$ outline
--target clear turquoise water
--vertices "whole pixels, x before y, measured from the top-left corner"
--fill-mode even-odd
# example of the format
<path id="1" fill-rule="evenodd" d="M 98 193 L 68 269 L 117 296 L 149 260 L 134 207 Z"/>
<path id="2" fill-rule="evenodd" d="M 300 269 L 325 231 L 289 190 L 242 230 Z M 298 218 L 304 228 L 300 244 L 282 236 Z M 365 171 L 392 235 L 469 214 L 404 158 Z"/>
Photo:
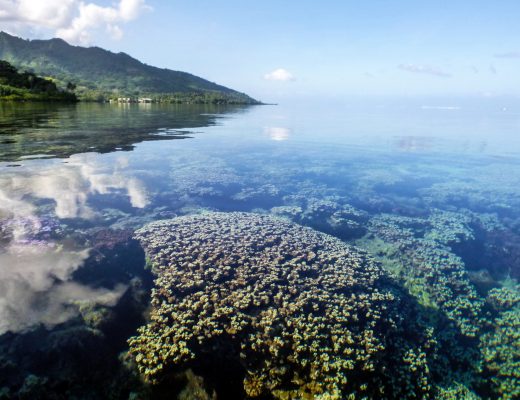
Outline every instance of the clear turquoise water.
<path id="1" fill-rule="evenodd" d="M 125 398 L 140 385 L 130 379 L 116 380 L 124 363 L 117 356 L 125 350 L 126 340 L 143 321 L 152 278 L 141 272 L 145 256 L 126 242 L 132 231 L 151 221 L 208 210 L 271 213 L 337 236 L 372 253 L 394 279 L 435 316 L 430 323 L 435 332 L 450 378 L 431 376 L 437 398 L 479 396 L 483 398 L 514 398 L 520 394 L 519 374 L 520 262 L 520 104 L 511 101 L 363 100 L 328 103 L 241 107 L 77 104 L 72 106 L 48 105 L 1 105 L 0 114 L 0 393 L 15 397 L 23 393 L 52 393 L 58 398 L 90 392 L 104 398 L 99 382 L 112 382 L 111 391 L 115 398 Z M 101 347 L 109 362 L 102 362 L 90 356 L 91 347 Z M 83 379 L 84 368 L 100 368 L 99 376 Z M 457 340 L 442 339 L 447 333 L 459 336 Z M 67 369 L 67 374 L 56 374 L 57 368 Z M 466 355 L 463 360 L 455 355 L 458 350 Z M 450 329 L 438 322 L 445 319 Z"/>

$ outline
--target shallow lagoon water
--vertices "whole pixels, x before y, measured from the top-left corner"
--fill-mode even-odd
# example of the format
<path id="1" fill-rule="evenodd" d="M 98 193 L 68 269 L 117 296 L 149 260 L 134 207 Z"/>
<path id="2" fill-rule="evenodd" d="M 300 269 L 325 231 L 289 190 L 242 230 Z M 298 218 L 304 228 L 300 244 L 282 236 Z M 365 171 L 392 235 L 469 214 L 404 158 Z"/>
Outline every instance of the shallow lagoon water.
<path id="1" fill-rule="evenodd" d="M 438 398 L 517 398 L 520 394 L 520 286 L 520 105 L 493 100 L 448 102 L 432 99 L 420 101 L 367 100 L 315 105 L 235 107 L 77 104 L 72 106 L 6 105 L 0 109 L 0 398 L 72 398 L 105 398 L 107 386 L 113 398 L 160 398 L 176 392 L 195 399 L 202 382 L 222 395 L 219 379 L 207 371 L 196 371 L 201 379 L 185 374 L 172 389 L 146 387 L 138 378 L 125 342 L 146 320 L 153 277 L 145 267 L 145 254 L 132 236 L 133 231 L 153 221 L 209 211 L 243 211 L 274 215 L 322 231 L 369 252 L 416 304 L 437 345 L 429 363 L 429 395 Z"/>

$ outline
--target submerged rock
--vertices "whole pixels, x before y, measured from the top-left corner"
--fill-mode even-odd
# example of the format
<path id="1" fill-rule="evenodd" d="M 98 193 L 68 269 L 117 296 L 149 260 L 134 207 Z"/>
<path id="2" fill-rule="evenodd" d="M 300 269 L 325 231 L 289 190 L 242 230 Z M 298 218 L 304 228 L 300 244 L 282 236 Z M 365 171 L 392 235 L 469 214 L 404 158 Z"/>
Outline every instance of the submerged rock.
<path id="1" fill-rule="evenodd" d="M 264 215 L 243 213 L 207 213 L 152 223 L 137 231 L 136 236 L 143 246 L 157 277 L 152 297 L 151 322 L 139 329 L 138 335 L 128 340 L 140 372 L 151 382 L 162 382 L 180 369 L 191 367 L 204 371 L 204 365 L 237 365 L 235 372 L 243 381 L 243 397 L 271 396 L 280 399 L 326 398 L 331 399 L 358 398 L 425 398 L 430 390 L 427 361 L 428 337 L 418 326 L 414 306 L 393 287 L 382 269 L 365 253 L 330 236 L 285 220 Z M 218 369 L 205 368 L 211 373 L 218 374 Z M 226 382 L 232 381 L 234 377 L 226 376 Z"/>

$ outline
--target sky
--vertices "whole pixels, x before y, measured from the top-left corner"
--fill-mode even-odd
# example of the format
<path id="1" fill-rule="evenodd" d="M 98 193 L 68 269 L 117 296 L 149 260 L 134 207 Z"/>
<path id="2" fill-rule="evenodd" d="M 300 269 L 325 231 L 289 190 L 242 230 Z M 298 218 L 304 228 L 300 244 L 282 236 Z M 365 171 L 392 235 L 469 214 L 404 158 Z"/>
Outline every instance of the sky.
<path id="1" fill-rule="evenodd" d="M 286 98 L 361 96 L 462 96 L 477 97 L 520 96 L 520 1 L 445 0 L 429 1 L 381 0 L 263 1 L 225 0 L 162 1 L 158 0 L 0 0 L 0 29 L 24 38 L 41 39 L 60 37 L 72 44 L 87 46 L 97 46 L 116 52 L 122 51 L 150 65 L 189 72 L 248 94 L 265 102 Z"/>

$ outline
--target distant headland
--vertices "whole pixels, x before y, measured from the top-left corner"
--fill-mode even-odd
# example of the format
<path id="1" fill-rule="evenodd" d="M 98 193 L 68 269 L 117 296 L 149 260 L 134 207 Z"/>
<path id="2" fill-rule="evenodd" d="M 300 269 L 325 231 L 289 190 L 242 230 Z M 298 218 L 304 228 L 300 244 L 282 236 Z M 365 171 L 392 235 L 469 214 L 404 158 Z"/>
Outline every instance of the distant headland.
<path id="1" fill-rule="evenodd" d="M 43 77 L 45 81 L 56 86 L 56 93 L 83 101 L 116 102 L 130 103 L 135 102 L 156 103 L 154 102 L 201 104 L 263 104 L 245 94 L 185 72 L 163 69 L 147 65 L 124 53 L 115 53 L 96 47 L 72 46 L 61 39 L 39 40 L 25 40 L 0 31 L 0 58 L 16 69 L 19 75 Z M 30 92 L 17 92 L 12 85 L 11 93 L 5 96 L 0 94 L 0 98 L 14 98 L 26 96 L 26 100 L 35 100 Z M 0 80 L 0 85 L 4 85 Z"/>

